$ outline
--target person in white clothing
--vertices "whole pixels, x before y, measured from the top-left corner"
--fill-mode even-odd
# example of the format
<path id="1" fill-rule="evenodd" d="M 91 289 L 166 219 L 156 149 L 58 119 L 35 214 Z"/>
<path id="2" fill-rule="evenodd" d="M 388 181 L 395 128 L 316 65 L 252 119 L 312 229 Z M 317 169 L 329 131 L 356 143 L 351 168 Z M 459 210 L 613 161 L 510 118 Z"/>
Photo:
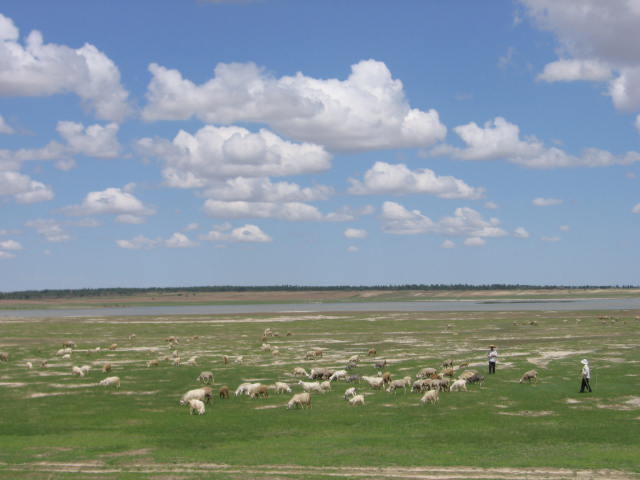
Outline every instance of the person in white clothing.
<path id="1" fill-rule="evenodd" d="M 490 349 L 488 353 L 489 370 L 489 374 L 495 374 L 495 370 L 498 354 L 496 350 L 495 349 L 495 345 L 490 345 L 489 347 Z"/>
<path id="2" fill-rule="evenodd" d="M 592 392 L 590 384 L 590 369 L 589 364 L 587 359 L 582 359 L 581 364 L 583 365 L 581 375 L 581 384 L 580 393 L 584 393 L 586 388 L 588 392 Z"/>

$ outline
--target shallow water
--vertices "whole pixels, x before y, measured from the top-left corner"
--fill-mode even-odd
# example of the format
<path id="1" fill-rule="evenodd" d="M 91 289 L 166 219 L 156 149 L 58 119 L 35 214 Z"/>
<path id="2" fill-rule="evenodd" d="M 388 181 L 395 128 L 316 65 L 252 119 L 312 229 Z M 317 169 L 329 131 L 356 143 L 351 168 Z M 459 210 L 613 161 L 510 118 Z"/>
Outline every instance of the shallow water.
<path id="1" fill-rule="evenodd" d="M 479 301 L 474 300 L 393 302 L 331 303 L 236 305 L 197 305 L 159 306 L 48 310 L 44 309 L 20 310 L 0 310 L 0 317 L 22 318 L 49 317 L 121 316 L 162 315 L 279 313 L 346 312 L 401 311 L 552 311 L 595 310 L 623 310 L 640 309 L 640 298 L 623 298 L 619 299 L 570 299 L 526 300 L 501 300 Z"/>

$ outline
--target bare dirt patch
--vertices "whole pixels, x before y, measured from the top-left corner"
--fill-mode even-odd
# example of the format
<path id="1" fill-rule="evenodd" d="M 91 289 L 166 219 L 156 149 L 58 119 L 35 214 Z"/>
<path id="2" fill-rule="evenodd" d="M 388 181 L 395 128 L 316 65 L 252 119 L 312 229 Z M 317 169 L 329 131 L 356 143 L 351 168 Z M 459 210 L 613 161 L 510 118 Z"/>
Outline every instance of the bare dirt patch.
<path id="1" fill-rule="evenodd" d="M 556 413 L 552 411 L 535 411 L 523 410 L 525 411 L 511 412 L 497 412 L 498 414 L 503 415 L 514 416 L 537 417 L 554 415 Z"/>
<path id="2" fill-rule="evenodd" d="M 540 356 L 536 357 L 528 357 L 527 361 L 541 368 L 546 368 L 551 361 L 561 359 L 572 356 L 583 356 L 588 353 L 592 353 L 592 350 L 570 351 L 549 351 L 539 352 Z"/>
<path id="3" fill-rule="evenodd" d="M 619 399 L 619 403 L 607 404 L 598 403 L 597 406 L 599 408 L 609 409 L 621 411 L 626 411 L 640 409 L 640 397 L 633 396 L 631 397 L 624 397 Z"/>

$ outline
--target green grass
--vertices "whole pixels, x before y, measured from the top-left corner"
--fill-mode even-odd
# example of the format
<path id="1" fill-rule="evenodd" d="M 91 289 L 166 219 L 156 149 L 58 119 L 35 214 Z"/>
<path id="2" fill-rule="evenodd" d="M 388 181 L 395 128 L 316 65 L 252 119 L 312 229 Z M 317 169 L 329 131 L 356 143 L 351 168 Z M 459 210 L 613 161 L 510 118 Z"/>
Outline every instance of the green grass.
<path id="1" fill-rule="evenodd" d="M 159 464 L 211 463 L 244 466 L 274 465 L 331 466 L 458 466 L 530 468 L 614 469 L 640 473 L 640 406 L 626 401 L 640 398 L 640 380 L 637 372 L 640 322 L 631 311 L 616 314 L 617 322 L 599 320 L 600 312 L 404 313 L 370 313 L 302 314 L 264 315 L 38 319 L 3 321 L 0 350 L 10 352 L 10 362 L 0 364 L 0 383 L 24 383 L 20 386 L 0 385 L 0 478 L 40 478 L 11 468 L 43 462 L 100 462 L 101 468 L 127 469 L 132 463 Z M 417 394 L 374 392 L 363 384 L 367 405 L 352 409 L 341 397 L 347 384 L 336 383 L 332 392 L 313 396 L 313 409 L 288 411 L 284 406 L 290 395 L 271 395 L 267 400 L 233 396 L 229 401 L 215 398 L 204 416 L 189 416 L 187 408 L 177 405 L 182 392 L 197 387 L 196 377 L 202 369 L 215 371 L 215 389 L 224 383 L 233 389 L 244 380 L 297 382 L 286 374 L 295 366 L 342 366 L 350 355 L 360 352 L 362 360 L 355 373 L 374 375 L 373 359 L 366 358 L 368 347 L 375 346 L 394 377 L 413 376 L 424 366 L 439 367 L 444 358 L 479 364 L 471 367 L 485 374 L 486 346 L 496 342 L 500 356 L 496 375 L 489 376 L 483 386 L 470 386 L 468 392 L 442 393 L 439 406 L 421 405 Z M 180 338 L 178 349 L 183 359 L 198 354 L 199 367 L 174 367 L 164 360 L 158 368 L 146 368 L 146 361 L 171 353 L 162 339 L 172 334 Z M 53 356 L 64 339 L 75 339 L 79 350 L 118 343 L 120 349 L 93 354 L 77 351 L 70 362 Z M 109 360 L 122 381 L 120 393 L 90 385 L 105 377 L 98 367 Z M 586 356 L 592 361 L 594 393 L 579 395 L 579 360 Z M 260 351 L 262 331 L 268 326 L 281 334 L 267 341 L 280 348 L 279 357 Z M 519 375 L 532 368 L 539 370 L 539 384 L 518 384 Z M 71 365 L 94 364 L 88 378 L 71 377 Z M 317 347 L 327 349 L 323 360 L 303 361 L 304 352 Z M 221 355 L 245 355 L 245 364 L 222 365 Z M 146 473 L 122 472 L 110 478 L 155 478 Z M 565 352 L 542 366 L 533 362 L 551 352 Z M 83 478 L 80 473 L 57 473 L 50 478 Z M 39 360 L 50 358 L 50 368 L 39 369 Z M 231 472 L 220 472 L 219 478 L 235 478 Z M 34 362 L 33 371 L 23 368 L 27 360 Z M 202 478 L 187 472 L 178 478 Z M 35 394 L 63 394 L 30 398 Z"/>

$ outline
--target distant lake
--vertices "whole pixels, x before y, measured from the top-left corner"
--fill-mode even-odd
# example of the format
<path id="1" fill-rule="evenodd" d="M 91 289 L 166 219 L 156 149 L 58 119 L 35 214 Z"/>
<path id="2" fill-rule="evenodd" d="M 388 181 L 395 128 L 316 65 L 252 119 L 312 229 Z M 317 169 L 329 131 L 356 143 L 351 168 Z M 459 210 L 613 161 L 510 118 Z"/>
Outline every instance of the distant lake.
<path id="1" fill-rule="evenodd" d="M 62 309 L 0 310 L 0 317 L 24 318 L 43 317 L 127 316 L 203 315 L 271 313 L 344 312 L 403 311 L 407 312 L 426 311 L 526 311 L 621 310 L 640 309 L 640 298 L 623 298 L 619 299 L 566 299 L 524 300 L 479 300 L 388 302 L 339 303 L 273 304 L 221 305 L 190 305 L 100 308 Z"/>

